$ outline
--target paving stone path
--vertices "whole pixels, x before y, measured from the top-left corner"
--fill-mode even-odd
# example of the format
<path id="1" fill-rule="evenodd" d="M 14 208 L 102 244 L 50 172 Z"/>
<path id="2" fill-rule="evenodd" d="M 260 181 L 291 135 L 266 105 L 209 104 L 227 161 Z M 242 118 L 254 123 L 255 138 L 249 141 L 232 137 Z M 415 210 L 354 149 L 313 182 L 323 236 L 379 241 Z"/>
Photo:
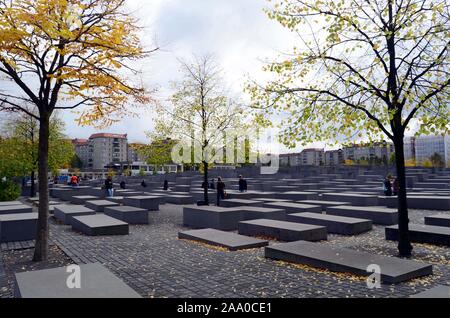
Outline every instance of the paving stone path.
<path id="1" fill-rule="evenodd" d="M 40 269 L 67 265 L 71 263 L 84 263 L 99 262 L 108 268 L 142 296 L 148 297 L 322 297 L 406 297 L 438 285 L 450 285 L 450 248 L 421 244 L 414 244 L 414 259 L 434 264 L 434 275 L 395 285 L 384 285 L 379 289 L 368 289 L 364 278 L 326 272 L 301 266 L 264 259 L 263 248 L 232 252 L 198 243 L 177 239 L 178 232 L 188 229 L 182 226 L 182 206 L 168 205 L 161 205 L 161 211 L 150 213 L 150 225 L 130 225 L 130 235 L 122 236 L 89 237 L 72 231 L 70 226 L 51 224 L 52 252 L 50 256 L 51 261 L 39 265 Z M 384 240 L 384 226 L 374 226 L 374 230 L 357 236 L 345 236 L 329 234 L 328 241 L 319 243 L 390 256 L 396 254 L 396 243 Z M 30 261 L 33 249 L 13 250 L 5 248 L 0 253 L 0 297 L 12 297 L 12 279 L 14 271 L 36 269 Z M 432 211 L 411 210 L 411 223 L 423 223 L 423 216 L 437 214 Z"/>

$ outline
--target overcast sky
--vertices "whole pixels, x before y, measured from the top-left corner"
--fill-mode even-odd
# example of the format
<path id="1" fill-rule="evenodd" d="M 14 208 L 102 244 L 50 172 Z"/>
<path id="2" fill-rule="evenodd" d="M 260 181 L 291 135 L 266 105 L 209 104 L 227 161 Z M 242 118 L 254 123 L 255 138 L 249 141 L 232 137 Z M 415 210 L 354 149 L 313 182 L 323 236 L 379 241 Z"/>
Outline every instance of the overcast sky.
<path id="1" fill-rule="evenodd" d="M 293 47 L 294 37 L 277 23 L 269 19 L 262 9 L 270 4 L 265 0 L 129 0 L 130 9 L 140 18 L 141 23 L 145 28 L 143 40 L 148 49 L 157 45 L 162 49 L 142 64 L 143 77 L 149 87 L 158 87 L 158 97 L 162 98 L 168 95 L 170 81 L 178 79 L 180 75 L 177 58 L 190 58 L 193 55 L 214 54 L 224 71 L 226 80 L 236 94 L 240 94 L 246 78 L 262 78 L 266 75 L 261 70 L 264 60 L 276 58 L 282 52 L 286 52 Z M 142 113 L 138 118 L 126 118 L 120 123 L 102 130 L 117 133 L 128 133 L 130 142 L 146 142 L 145 132 L 152 129 L 151 121 L 152 115 L 150 110 Z M 74 122 L 75 115 L 68 111 L 61 114 L 66 121 L 68 127 L 67 134 L 71 137 L 87 138 L 92 133 L 98 131 L 90 127 L 78 127 Z"/>

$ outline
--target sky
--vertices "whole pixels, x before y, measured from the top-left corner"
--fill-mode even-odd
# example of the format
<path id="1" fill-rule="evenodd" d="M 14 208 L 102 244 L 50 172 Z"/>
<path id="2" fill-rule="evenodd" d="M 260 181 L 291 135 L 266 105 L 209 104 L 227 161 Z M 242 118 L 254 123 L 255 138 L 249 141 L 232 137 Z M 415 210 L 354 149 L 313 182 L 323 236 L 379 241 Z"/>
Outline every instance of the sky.
<path id="1" fill-rule="evenodd" d="M 180 78 L 178 59 L 188 59 L 195 55 L 213 54 L 223 70 L 227 84 L 235 94 L 243 94 L 242 89 L 246 79 L 263 79 L 266 75 L 262 70 L 265 61 L 275 59 L 283 52 L 287 52 L 294 46 L 295 36 L 276 22 L 269 19 L 263 11 L 270 3 L 265 0 L 129 0 L 128 5 L 131 12 L 138 17 L 144 28 L 142 40 L 147 48 L 160 47 L 159 51 L 141 63 L 142 76 L 147 86 L 158 89 L 156 96 L 164 100 L 170 93 L 170 83 Z M 147 142 L 145 132 L 152 129 L 152 115 L 151 106 L 141 111 L 138 118 L 124 118 L 121 122 L 102 130 L 114 133 L 128 133 L 129 142 Z M 68 111 L 60 114 L 67 124 L 67 135 L 72 138 L 88 138 L 90 134 L 99 131 L 91 127 L 78 127 L 74 122 L 76 115 Z"/>

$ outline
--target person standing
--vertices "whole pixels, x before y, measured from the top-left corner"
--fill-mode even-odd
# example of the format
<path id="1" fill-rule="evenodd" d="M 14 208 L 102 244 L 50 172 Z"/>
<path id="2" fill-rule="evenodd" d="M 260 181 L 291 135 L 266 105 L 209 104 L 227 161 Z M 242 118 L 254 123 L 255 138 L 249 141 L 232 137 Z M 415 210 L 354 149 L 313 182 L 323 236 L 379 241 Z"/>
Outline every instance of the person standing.
<path id="1" fill-rule="evenodd" d="M 163 185 L 163 190 L 167 191 L 169 188 L 168 180 L 166 179 L 165 178 Z"/>
<path id="2" fill-rule="evenodd" d="M 225 183 L 223 182 L 221 177 L 218 177 L 217 185 L 217 189 L 216 194 L 217 192 L 217 206 L 220 206 L 220 200 L 223 200 L 225 197 Z"/>
<path id="3" fill-rule="evenodd" d="M 107 194 L 108 197 L 113 197 L 114 193 L 113 183 L 111 175 L 110 177 L 109 175 L 105 181 L 105 187 Z"/>
<path id="4" fill-rule="evenodd" d="M 392 196 L 392 189 L 391 182 L 389 176 L 387 176 L 384 181 L 383 183 L 384 191 L 384 195 L 387 196 Z"/>
<path id="5" fill-rule="evenodd" d="M 247 182 L 243 177 L 242 175 L 239 175 L 239 179 L 238 183 L 239 187 L 239 192 L 246 192 L 247 190 Z"/>
<path id="6" fill-rule="evenodd" d="M 126 183 L 123 179 L 120 183 L 120 188 L 122 189 L 126 189 Z"/>
<path id="7" fill-rule="evenodd" d="M 147 187 L 146 181 L 145 183 L 145 180 L 142 180 L 141 185 L 144 189 L 145 188 Z"/>

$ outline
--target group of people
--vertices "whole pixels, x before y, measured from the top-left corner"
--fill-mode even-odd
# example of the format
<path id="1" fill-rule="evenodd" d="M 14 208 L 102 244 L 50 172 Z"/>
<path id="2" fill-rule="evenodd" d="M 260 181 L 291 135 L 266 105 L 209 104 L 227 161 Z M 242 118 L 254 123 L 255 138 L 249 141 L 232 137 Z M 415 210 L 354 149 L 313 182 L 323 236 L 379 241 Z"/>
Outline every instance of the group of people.
<path id="1" fill-rule="evenodd" d="M 206 186 L 209 189 L 216 190 L 216 202 L 217 206 L 220 206 L 220 201 L 226 199 L 227 195 L 225 188 L 225 184 L 220 176 L 219 178 L 218 176 L 217 183 L 215 183 L 215 178 L 211 179 L 210 183 L 204 182 L 202 183 L 202 187 L 204 190 Z M 242 175 L 239 175 L 238 186 L 239 192 L 246 192 L 247 190 L 247 182 L 243 177 Z"/>
<path id="2" fill-rule="evenodd" d="M 388 175 L 383 182 L 383 188 L 385 197 L 386 196 L 390 196 L 394 195 L 394 196 L 398 195 L 399 189 L 399 183 L 397 178 L 394 178 L 390 175 Z"/>
<path id="3" fill-rule="evenodd" d="M 105 181 L 104 184 L 103 188 L 107 191 L 106 192 L 107 197 L 113 197 L 114 195 L 114 187 L 113 180 L 111 176 L 108 176 Z M 169 190 L 169 187 L 168 180 L 164 180 L 163 186 L 163 190 Z M 123 179 L 119 184 L 120 188 L 122 189 L 126 189 L 126 183 Z M 141 185 L 142 187 L 146 188 L 147 186 L 145 180 L 142 180 Z"/>

